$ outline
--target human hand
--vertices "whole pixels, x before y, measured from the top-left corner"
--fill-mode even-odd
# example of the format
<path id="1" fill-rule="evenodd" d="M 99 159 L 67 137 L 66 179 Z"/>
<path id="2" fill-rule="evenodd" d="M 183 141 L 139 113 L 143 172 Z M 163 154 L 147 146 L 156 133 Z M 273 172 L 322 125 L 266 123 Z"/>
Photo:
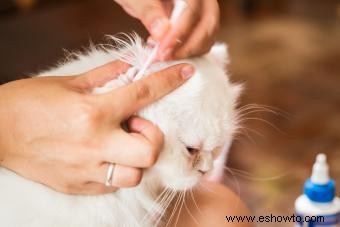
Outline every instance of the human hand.
<path id="1" fill-rule="evenodd" d="M 115 61 L 78 76 L 48 77 L 38 77 L 16 81 L 0 86 L 0 164 L 5 167 L 27 178 L 48 186 L 58 191 L 71 194 L 99 194 L 113 192 L 118 187 L 129 187 L 137 185 L 140 181 L 142 176 L 142 169 L 153 165 L 162 146 L 163 136 L 159 129 L 149 121 L 136 117 L 129 118 L 136 111 L 165 95 L 186 81 L 193 73 L 193 68 L 185 64 L 176 65 L 105 94 L 96 95 L 91 93 L 92 89 L 102 85 L 127 69 L 128 65 L 119 61 Z M 116 164 L 111 188 L 104 185 L 109 162 Z M 124 131 L 120 124 L 128 119 L 129 132 Z"/>
<path id="2" fill-rule="evenodd" d="M 139 19 L 144 25 L 150 33 L 153 40 L 160 42 L 160 48 L 158 52 L 158 59 L 164 60 L 184 58 L 203 54 L 208 52 L 214 43 L 216 34 L 219 26 L 219 20 L 220 14 L 217 0 L 186 0 L 188 7 L 179 18 L 175 25 L 171 27 L 169 19 L 173 6 L 173 0 L 147 0 L 143 1 L 133 0 L 114 0 L 130 15 Z"/>

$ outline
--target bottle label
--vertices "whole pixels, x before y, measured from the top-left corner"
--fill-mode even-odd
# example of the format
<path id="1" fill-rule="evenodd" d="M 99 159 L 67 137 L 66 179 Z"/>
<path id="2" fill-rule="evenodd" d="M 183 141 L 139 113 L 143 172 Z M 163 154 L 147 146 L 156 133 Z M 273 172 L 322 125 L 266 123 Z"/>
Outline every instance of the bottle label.
<path id="1" fill-rule="evenodd" d="M 337 227 L 340 223 L 340 212 L 335 214 L 329 215 L 310 215 L 304 214 L 306 215 L 296 214 L 297 216 L 296 221 L 297 221 L 295 226 L 298 227 Z"/>

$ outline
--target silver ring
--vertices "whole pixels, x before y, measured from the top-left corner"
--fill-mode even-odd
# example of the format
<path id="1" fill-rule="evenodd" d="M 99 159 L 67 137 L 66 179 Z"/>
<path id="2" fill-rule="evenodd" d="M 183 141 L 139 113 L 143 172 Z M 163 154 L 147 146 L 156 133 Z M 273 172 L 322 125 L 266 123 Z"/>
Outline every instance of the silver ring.
<path id="1" fill-rule="evenodd" d="M 107 173 L 106 176 L 105 186 L 112 186 L 113 175 L 114 173 L 115 165 L 114 163 L 110 163 L 108 167 Z"/>

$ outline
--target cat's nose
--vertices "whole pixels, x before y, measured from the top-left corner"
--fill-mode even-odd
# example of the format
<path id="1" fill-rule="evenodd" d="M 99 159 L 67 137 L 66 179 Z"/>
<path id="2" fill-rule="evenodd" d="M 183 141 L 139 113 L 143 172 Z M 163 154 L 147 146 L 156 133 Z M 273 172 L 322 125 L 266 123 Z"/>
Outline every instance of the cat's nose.
<path id="1" fill-rule="evenodd" d="M 207 173 L 209 171 L 207 170 L 203 170 L 199 169 L 198 171 L 203 175 Z"/>
<path id="2" fill-rule="evenodd" d="M 208 164 L 209 163 L 205 163 L 200 165 L 199 164 L 199 168 L 198 171 L 203 174 L 207 173 L 208 172 L 212 169 L 212 165 Z"/>
<path id="3" fill-rule="evenodd" d="M 201 156 L 200 160 L 197 164 L 197 169 L 200 173 L 204 174 L 212 170 L 213 166 L 213 161 L 211 153 L 202 153 Z"/>

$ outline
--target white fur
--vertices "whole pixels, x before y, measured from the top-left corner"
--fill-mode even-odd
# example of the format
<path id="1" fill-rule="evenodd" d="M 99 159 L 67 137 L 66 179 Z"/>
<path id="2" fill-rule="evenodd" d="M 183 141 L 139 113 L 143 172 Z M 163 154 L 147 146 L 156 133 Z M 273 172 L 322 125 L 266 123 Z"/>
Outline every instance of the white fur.
<path id="1" fill-rule="evenodd" d="M 145 171 L 143 179 L 138 187 L 126 189 L 121 189 L 112 194 L 97 196 L 79 196 L 62 194 L 40 184 L 27 180 L 4 168 L 0 168 L 0 226 L 9 227 L 33 226 L 38 227 L 67 226 L 82 227 L 91 226 L 95 227 L 106 226 L 155 226 L 155 221 L 163 211 L 162 204 L 155 203 L 155 199 L 165 187 L 175 191 L 181 191 L 195 186 L 203 176 L 198 170 L 206 171 L 211 170 L 215 157 L 212 152 L 225 144 L 230 144 L 237 125 L 235 105 L 241 86 L 230 84 L 224 69 L 227 58 L 226 46 L 220 44 L 212 49 L 211 53 L 201 57 L 171 62 L 156 63 L 151 66 L 147 74 L 158 71 L 170 65 L 184 62 L 192 64 L 196 70 L 195 75 L 186 83 L 175 91 L 137 113 L 140 116 L 151 121 L 161 129 L 165 136 L 165 145 L 155 166 Z M 78 54 L 54 69 L 41 73 L 41 75 L 73 75 L 82 73 L 118 58 L 128 62 L 134 66 L 127 74 L 121 75 L 117 80 L 110 82 L 103 87 L 95 89 L 93 93 L 102 93 L 107 92 L 130 81 L 129 77 L 142 66 L 144 60 L 149 53 L 149 49 L 144 47 L 139 37 L 131 37 L 132 45 L 115 38 L 114 39 L 120 46 L 119 50 L 113 48 L 99 49 L 93 48 L 86 54 Z M 201 147 L 199 155 L 195 160 L 187 153 L 186 146 Z M 226 152 L 221 159 L 225 159 Z M 144 218 L 149 211 L 148 218 Z"/>

